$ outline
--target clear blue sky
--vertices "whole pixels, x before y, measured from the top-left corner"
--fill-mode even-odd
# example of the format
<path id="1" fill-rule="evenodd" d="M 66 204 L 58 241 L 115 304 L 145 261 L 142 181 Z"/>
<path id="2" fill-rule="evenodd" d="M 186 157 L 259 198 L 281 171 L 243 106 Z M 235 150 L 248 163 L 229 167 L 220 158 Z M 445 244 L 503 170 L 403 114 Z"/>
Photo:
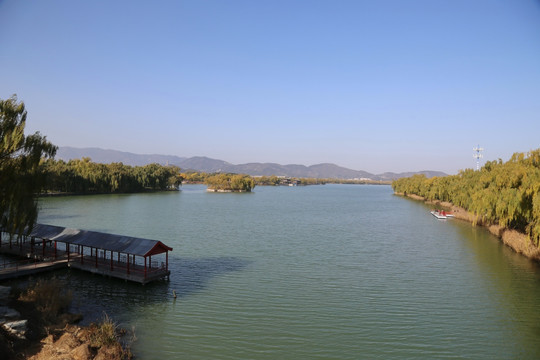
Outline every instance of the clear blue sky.
<path id="1" fill-rule="evenodd" d="M 310 165 L 325 162 L 374 173 L 431 170 L 455 173 L 460 169 L 476 167 L 472 149 L 477 143 L 485 148 L 485 160 L 507 159 L 514 153 L 540 148 L 540 0 L 444 0 L 210 1 L 144 1 L 0 0 L 0 99 L 16 94 L 29 110 L 27 132 L 39 131 L 58 146 L 95 147 L 142 153 L 213 157 L 233 163 L 266 162 Z"/>

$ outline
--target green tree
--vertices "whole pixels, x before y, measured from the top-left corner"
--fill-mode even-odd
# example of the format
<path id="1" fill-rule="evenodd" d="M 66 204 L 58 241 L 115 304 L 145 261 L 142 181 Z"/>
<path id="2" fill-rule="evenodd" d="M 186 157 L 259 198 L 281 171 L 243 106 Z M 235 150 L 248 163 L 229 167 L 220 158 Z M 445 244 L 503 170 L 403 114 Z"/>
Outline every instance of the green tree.
<path id="1" fill-rule="evenodd" d="M 255 181 L 251 177 L 247 175 L 237 174 L 215 174 L 206 178 L 205 183 L 209 189 L 218 190 L 224 190 L 239 191 L 250 192 L 255 186 Z"/>
<path id="2" fill-rule="evenodd" d="M 1 218 L 0 225 L 10 233 L 22 233 L 31 230 L 37 218 L 37 196 L 44 183 L 44 177 L 41 171 L 40 162 L 43 157 L 54 157 L 57 148 L 49 142 L 38 132 L 25 137 L 24 130 L 26 123 L 27 113 L 23 102 L 18 102 L 15 95 L 6 100 L 0 100 L 0 214 Z"/>
<path id="3" fill-rule="evenodd" d="M 504 164 L 502 160 L 494 161 L 488 161 L 478 172 L 471 169 L 460 171 L 458 175 L 429 179 L 416 175 L 409 178 L 398 179 L 391 184 L 396 192 L 420 195 L 429 200 L 437 200 L 448 201 L 469 211 L 475 215 L 475 221 L 484 224 L 497 224 L 504 228 L 514 229 L 529 235 L 532 242 L 538 246 L 540 242 L 540 148 L 526 153 L 516 153 Z"/>

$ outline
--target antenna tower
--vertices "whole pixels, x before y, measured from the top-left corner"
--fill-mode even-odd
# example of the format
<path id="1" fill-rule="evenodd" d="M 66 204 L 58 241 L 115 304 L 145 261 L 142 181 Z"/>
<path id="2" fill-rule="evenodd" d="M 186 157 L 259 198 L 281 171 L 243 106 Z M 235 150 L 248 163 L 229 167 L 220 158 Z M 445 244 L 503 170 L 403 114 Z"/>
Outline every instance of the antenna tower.
<path id="1" fill-rule="evenodd" d="M 478 146 L 472 149 L 476 152 L 473 154 L 473 158 L 475 158 L 477 162 L 477 166 L 476 170 L 479 170 L 480 168 L 480 159 L 483 158 L 483 154 L 481 152 L 485 150 L 478 145 Z"/>

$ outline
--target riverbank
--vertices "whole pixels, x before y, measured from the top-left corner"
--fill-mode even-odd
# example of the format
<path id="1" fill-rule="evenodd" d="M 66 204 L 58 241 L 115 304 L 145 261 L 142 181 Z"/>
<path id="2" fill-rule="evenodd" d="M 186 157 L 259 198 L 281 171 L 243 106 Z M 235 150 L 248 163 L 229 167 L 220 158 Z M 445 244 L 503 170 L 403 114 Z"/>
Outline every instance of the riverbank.
<path id="1" fill-rule="evenodd" d="M 93 191 L 85 192 L 55 192 L 49 191 L 38 194 L 38 197 L 56 197 L 79 196 L 102 195 L 108 195 L 131 194 L 140 194 L 149 193 L 172 192 L 179 192 L 182 190 L 179 188 L 172 188 L 168 189 L 145 189 L 140 191 L 124 192 L 97 192 Z"/>
<path id="2" fill-rule="evenodd" d="M 121 329 L 109 318 L 105 316 L 102 322 L 83 327 L 76 324 L 82 319 L 82 315 L 65 312 L 71 301 L 71 294 L 60 281 L 52 279 L 38 282 L 24 290 L 4 286 L 0 286 L 0 352 L 2 359 L 61 360 L 67 359 L 90 360 L 114 360 L 131 359 L 132 355 L 128 348 L 123 347 L 120 340 L 127 333 Z"/>
<path id="3" fill-rule="evenodd" d="M 393 193 L 398 196 L 402 196 L 427 203 L 451 212 L 453 213 L 455 218 L 469 222 L 475 225 L 483 226 L 489 230 L 489 232 L 496 236 L 506 245 L 518 253 L 534 261 L 540 262 L 540 249 L 532 243 L 528 235 L 511 229 L 504 228 L 496 224 L 492 224 L 484 223 L 480 217 L 460 207 L 456 206 L 449 202 L 433 201 L 428 200 L 424 197 L 413 194 L 407 194 L 397 192 Z"/>
<path id="4" fill-rule="evenodd" d="M 222 189 L 213 189 L 209 188 L 205 191 L 210 192 L 227 193 L 243 193 L 250 192 L 252 191 L 242 190 Z"/>

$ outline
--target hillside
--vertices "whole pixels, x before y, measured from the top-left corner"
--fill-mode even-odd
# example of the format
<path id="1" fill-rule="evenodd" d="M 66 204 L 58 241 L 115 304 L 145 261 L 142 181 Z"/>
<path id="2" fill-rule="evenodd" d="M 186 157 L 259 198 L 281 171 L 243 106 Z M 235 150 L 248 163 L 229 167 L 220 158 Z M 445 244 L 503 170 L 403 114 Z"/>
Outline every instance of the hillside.
<path id="1" fill-rule="evenodd" d="M 96 148 L 59 147 L 56 158 L 67 161 L 84 157 L 90 157 L 94 162 L 101 163 L 121 162 L 126 165 L 139 166 L 154 163 L 176 165 L 185 170 L 190 170 L 206 172 L 219 172 L 242 173 L 254 176 L 267 176 L 271 175 L 293 177 L 351 179 L 391 180 L 411 176 L 418 173 L 426 175 L 426 177 L 445 176 L 445 173 L 437 171 L 430 171 L 399 173 L 387 172 L 379 175 L 360 170 L 354 170 L 329 163 L 323 163 L 309 166 L 294 164 L 283 165 L 275 163 L 249 163 L 236 165 L 225 161 L 200 156 L 187 158 L 169 155 L 162 155 L 154 154 L 148 155 Z"/>
<path id="2" fill-rule="evenodd" d="M 99 148 L 85 148 L 63 147 L 59 147 L 57 151 L 56 158 L 66 161 L 73 159 L 79 159 L 85 157 L 91 158 L 93 162 L 102 163 L 122 162 L 123 164 L 133 166 L 141 166 L 152 163 L 167 164 L 177 164 L 186 160 L 186 158 L 166 155 L 143 155 L 113 150 L 107 150 Z"/>

